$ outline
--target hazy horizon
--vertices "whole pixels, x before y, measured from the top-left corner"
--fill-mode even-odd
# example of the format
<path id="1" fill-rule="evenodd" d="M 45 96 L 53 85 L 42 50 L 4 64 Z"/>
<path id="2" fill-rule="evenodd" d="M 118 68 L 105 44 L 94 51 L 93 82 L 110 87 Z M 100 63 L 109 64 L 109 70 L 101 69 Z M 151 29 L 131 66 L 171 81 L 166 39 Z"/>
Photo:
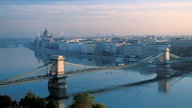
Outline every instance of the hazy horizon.
<path id="1" fill-rule="evenodd" d="M 104 35 L 112 35 L 110 34 L 119 35 L 192 35 L 191 29 L 192 27 L 192 1 L 188 0 L 183 0 L 182 2 L 178 0 L 142 0 L 144 1 L 136 0 L 108 0 L 106 1 L 88 0 L 34 0 L 0 0 L 0 38 L 18 38 L 16 37 L 32 38 L 37 36 L 37 33 L 41 33 L 44 31 L 44 27 L 47 27 L 50 33 L 57 37 L 61 34 L 64 36 L 96 36 L 97 34 Z"/>

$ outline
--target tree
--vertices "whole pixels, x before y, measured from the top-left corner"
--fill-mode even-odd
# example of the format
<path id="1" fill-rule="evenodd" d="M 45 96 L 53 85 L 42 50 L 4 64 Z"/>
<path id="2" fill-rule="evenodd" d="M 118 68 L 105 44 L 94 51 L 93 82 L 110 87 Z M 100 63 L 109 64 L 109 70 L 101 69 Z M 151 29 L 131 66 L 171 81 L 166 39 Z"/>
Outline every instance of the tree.
<path id="1" fill-rule="evenodd" d="M 93 101 L 94 97 L 87 93 L 81 93 L 76 95 L 75 95 L 73 99 L 73 104 L 69 107 L 72 108 L 91 108 L 91 107 L 94 103 L 94 99 Z"/>
<path id="2" fill-rule="evenodd" d="M 30 92 L 26 94 L 24 98 L 21 98 L 20 103 L 19 101 L 19 106 L 25 108 L 44 108 L 46 105 L 46 100 L 43 98 L 38 97 L 34 94 L 31 92 Z"/>
<path id="3" fill-rule="evenodd" d="M 88 93 L 81 93 L 79 94 L 78 94 L 74 96 L 72 105 L 69 106 L 69 108 L 107 108 L 107 106 L 103 105 L 105 104 L 95 103 L 94 101 L 94 97 L 92 96 Z"/>
<path id="4" fill-rule="evenodd" d="M 94 103 L 96 104 L 92 105 L 92 108 L 108 108 L 106 105 L 98 103 Z"/>
<path id="5" fill-rule="evenodd" d="M 3 108 L 12 107 L 16 107 L 17 105 L 16 101 L 14 101 L 9 97 L 11 96 L 5 95 L 1 96 L 0 97 L 0 107 Z"/>
<path id="6" fill-rule="evenodd" d="M 14 100 L 11 99 L 10 96 L 5 95 L 1 96 L 0 94 L 0 108 L 56 108 L 56 103 L 54 99 L 47 97 L 49 98 L 41 98 L 37 96 L 31 92 L 28 92 L 23 99 L 22 97 L 18 103 Z M 68 106 L 68 108 L 106 108 L 108 107 L 103 104 L 97 103 L 94 102 L 94 97 L 92 96 L 88 93 L 81 93 L 74 96 L 72 105 Z"/>

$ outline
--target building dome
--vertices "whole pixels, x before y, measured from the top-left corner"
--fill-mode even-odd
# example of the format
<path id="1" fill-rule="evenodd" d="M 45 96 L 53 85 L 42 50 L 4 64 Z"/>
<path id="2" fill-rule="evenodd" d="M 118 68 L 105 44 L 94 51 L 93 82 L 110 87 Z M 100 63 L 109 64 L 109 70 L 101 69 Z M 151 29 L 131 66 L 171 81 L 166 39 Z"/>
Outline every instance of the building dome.
<path id="1" fill-rule="evenodd" d="M 43 35 L 45 37 L 51 37 L 51 35 L 47 30 L 47 28 L 45 28 Z"/>

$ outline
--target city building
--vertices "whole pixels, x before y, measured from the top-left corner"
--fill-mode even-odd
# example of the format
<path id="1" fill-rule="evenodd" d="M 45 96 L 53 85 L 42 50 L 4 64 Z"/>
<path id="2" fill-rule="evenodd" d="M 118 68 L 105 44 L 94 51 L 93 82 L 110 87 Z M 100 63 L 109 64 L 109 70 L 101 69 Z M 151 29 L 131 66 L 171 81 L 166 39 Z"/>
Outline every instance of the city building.
<path id="1" fill-rule="evenodd" d="M 81 50 L 80 43 L 76 42 L 71 42 L 67 44 L 67 48 L 68 48 L 67 52 L 70 53 L 80 54 L 81 52 Z"/>
<path id="2" fill-rule="evenodd" d="M 80 44 L 81 54 L 85 54 L 94 55 L 96 54 L 96 43 L 82 43 Z"/>
<path id="3" fill-rule="evenodd" d="M 117 56 L 122 55 L 122 47 L 123 43 L 118 43 L 112 42 L 114 43 L 107 43 L 103 44 L 102 49 L 102 55 L 107 56 Z"/>
<path id="4" fill-rule="evenodd" d="M 139 58 L 143 58 L 145 55 L 145 46 L 141 44 L 133 44 L 131 45 L 124 45 L 123 47 L 123 51 L 124 57 L 129 58 L 137 58 L 135 57 Z"/>
<path id="5" fill-rule="evenodd" d="M 147 57 L 156 55 L 158 52 L 157 50 L 158 46 L 157 48 L 157 43 L 153 41 L 147 41 L 143 43 L 142 43 L 145 47 L 144 46 L 145 50 L 144 49 L 145 54 L 144 57 Z"/>
<path id="6" fill-rule="evenodd" d="M 52 49 L 57 47 L 57 44 L 50 33 L 48 31 L 46 27 L 43 33 L 44 34 L 41 34 L 38 36 L 37 37 L 35 40 L 35 48 L 39 48 Z"/>
<path id="7" fill-rule="evenodd" d="M 70 43 L 65 42 L 67 41 L 61 40 L 58 42 L 59 50 L 66 53 L 68 52 L 68 44 Z"/>
<path id="8" fill-rule="evenodd" d="M 175 40 L 171 41 L 171 45 L 173 48 L 186 47 L 192 46 L 192 40 L 183 40 L 177 39 L 179 40 Z"/>

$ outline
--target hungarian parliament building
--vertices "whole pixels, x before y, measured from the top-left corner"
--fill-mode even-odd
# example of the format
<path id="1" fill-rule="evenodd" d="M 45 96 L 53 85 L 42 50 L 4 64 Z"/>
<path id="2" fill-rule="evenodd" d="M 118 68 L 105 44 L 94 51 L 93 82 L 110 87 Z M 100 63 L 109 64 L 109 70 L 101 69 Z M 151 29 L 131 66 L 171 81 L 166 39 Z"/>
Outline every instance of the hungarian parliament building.
<path id="1" fill-rule="evenodd" d="M 36 37 L 34 44 L 35 44 L 35 48 L 50 49 L 58 48 L 57 47 L 57 45 L 55 40 L 52 35 L 52 34 L 49 33 L 46 27 L 44 31 L 42 35 L 41 33 L 40 35 Z"/>

